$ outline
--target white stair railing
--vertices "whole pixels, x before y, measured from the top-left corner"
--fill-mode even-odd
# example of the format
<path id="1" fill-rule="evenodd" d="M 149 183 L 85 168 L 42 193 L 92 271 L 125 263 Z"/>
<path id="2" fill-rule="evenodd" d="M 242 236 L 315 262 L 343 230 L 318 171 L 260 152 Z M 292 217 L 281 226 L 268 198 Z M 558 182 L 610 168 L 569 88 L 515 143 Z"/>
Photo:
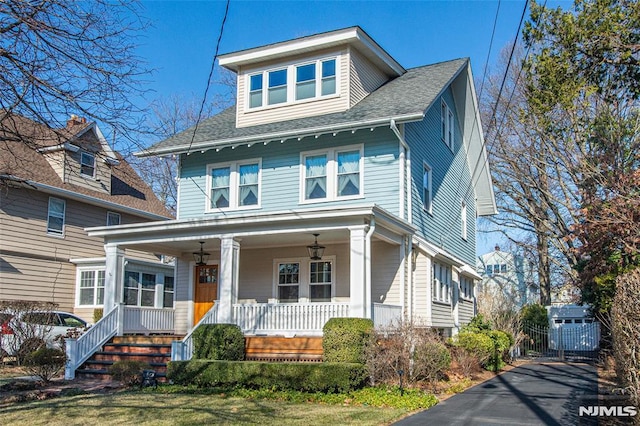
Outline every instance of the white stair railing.
<path id="1" fill-rule="evenodd" d="M 65 339 L 65 343 L 67 359 L 65 369 L 65 380 L 73 380 L 77 369 L 95 352 L 117 334 L 118 328 L 118 319 L 120 316 L 121 305 L 116 305 L 116 307 L 104 316 L 94 325 L 87 330 L 77 339 Z"/>
<path id="2" fill-rule="evenodd" d="M 193 354 L 193 340 L 192 336 L 194 332 L 200 325 L 207 324 L 213 324 L 217 323 L 218 303 L 217 300 L 213 306 L 181 341 L 172 341 L 171 357 L 171 361 L 187 361 L 191 359 Z"/>

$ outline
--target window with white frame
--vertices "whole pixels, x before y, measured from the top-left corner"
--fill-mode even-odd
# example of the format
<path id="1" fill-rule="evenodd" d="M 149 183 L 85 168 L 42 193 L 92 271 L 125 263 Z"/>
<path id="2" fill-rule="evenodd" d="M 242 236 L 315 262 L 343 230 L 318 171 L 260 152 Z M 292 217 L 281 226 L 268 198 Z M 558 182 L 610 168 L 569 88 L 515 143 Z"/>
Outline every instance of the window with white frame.
<path id="1" fill-rule="evenodd" d="M 81 306 L 96 306 L 104 304 L 105 270 L 80 270 L 79 297 L 78 304 Z"/>
<path id="2" fill-rule="evenodd" d="M 124 290 L 124 304 L 127 305 L 153 307 L 155 304 L 156 274 L 145 273 L 133 271 L 125 271 Z"/>
<path id="3" fill-rule="evenodd" d="M 432 213 L 432 171 L 431 167 L 427 164 L 423 162 L 423 192 L 422 197 L 423 207 L 427 212 Z"/>
<path id="4" fill-rule="evenodd" d="M 362 146 L 356 146 L 317 152 L 301 153 L 301 187 L 302 191 L 301 202 L 324 201 L 347 198 L 356 198 L 363 195 L 363 163 Z"/>
<path id="5" fill-rule="evenodd" d="M 87 152 L 81 152 L 80 173 L 83 175 L 91 178 L 95 177 L 95 155 Z"/>
<path id="6" fill-rule="evenodd" d="M 442 139 L 449 148 L 453 151 L 454 149 L 454 117 L 453 113 L 444 100 L 441 100 L 441 135 Z"/>
<path id="7" fill-rule="evenodd" d="M 119 213 L 108 211 L 107 214 L 107 226 L 109 226 L 120 225 L 121 221 L 121 216 Z"/>
<path id="8" fill-rule="evenodd" d="M 451 267 L 449 266 L 434 262 L 432 266 L 432 300 L 445 303 L 451 303 L 451 293 L 452 271 Z"/>
<path id="9" fill-rule="evenodd" d="M 300 262 L 288 262 L 286 263 L 278 263 L 278 284 L 277 288 L 278 300 L 285 303 L 297 303 L 299 298 L 300 270 Z"/>
<path id="10" fill-rule="evenodd" d="M 168 308 L 174 308 L 174 296 L 175 292 L 174 281 L 174 277 L 165 275 L 164 279 L 163 298 L 163 307 Z"/>
<path id="11" fill-rule="evenodd" d="M 467 240 L 467 206 L 465 201 L 463 200 L 461 203 L 461 235 L 462 239 Z"/>
<path id="12" fill-rule="evenodd" d="M 336 58 L 325 58 L 306 63 L 293 64 L 283 68 L 268 70 L 248 75 L 248 105 L 249 109 L 295 102 L 335 95 L 337 93 Z"/>
<path id="13" fill-rule="evenodd" d="M 47 229 L 47 233 L 51 235 L 64 236 L 65 214 L 66 204 L 64 200 L 52 197 L 50 197 L 48 203 L 48 212 Z"/>
<path id="14" fill-rule="evenodd" d="M 335 256 L 324 256 L 322 260 L 296 259 L 277 260 L 274 262 L 276 283 L 275 284 L 276 297 L 280 303 L 296 303 L 300 301 L 319 302 L 331 302 L 335 289 Z"/>
<path id="15" fill-rule="evenodd" d="M 230 163 L 209 165 L 207 168 L 208 177 L 207 181 L 208 191 L 210 197 L 207 203 L 207 211 L 222 209 L 231 209 L 254 208 L 259 207 L 260 199 L 261 161 L 258 159 Z"/>
<path id="16" fill-rule="evenodd" d="M 465 299 L 472 299 L 473 297 L 473 279 L 463 276 L 462 275 L 460 284 L 461 290 L 461 297 Z"/>

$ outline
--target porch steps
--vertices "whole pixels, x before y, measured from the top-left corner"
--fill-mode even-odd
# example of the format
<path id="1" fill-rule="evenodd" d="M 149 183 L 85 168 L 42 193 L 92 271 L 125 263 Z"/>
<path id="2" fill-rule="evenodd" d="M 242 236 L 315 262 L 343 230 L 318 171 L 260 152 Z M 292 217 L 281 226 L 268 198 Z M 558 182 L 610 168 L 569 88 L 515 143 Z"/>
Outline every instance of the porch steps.
<path id="1" fill-rule="evenodd" d="M 292 337 L 254 336 L 245 336 L 245 359 L 253 361 L 279 361 L 308 362 L 322 362 L 323 354 L 322 337 Z"/>
<path id="2" fill-rule="evenodd" d="M 166 376 L 166 368 L 171 356 L 171 342 L 175 340 L 181 340 L 183 336 L 159 335 L 142 336 L 138 335 L 129 335 L 125 336 L 116 336 L 103 346 L 102 350 L 95 352 L 76 372 L 76 377 L 110 380 L 109 368 L 117 361 L 123 360 L 140 361 L 145 362 L 155 371 L 158 381 L 164 381 Z"/>

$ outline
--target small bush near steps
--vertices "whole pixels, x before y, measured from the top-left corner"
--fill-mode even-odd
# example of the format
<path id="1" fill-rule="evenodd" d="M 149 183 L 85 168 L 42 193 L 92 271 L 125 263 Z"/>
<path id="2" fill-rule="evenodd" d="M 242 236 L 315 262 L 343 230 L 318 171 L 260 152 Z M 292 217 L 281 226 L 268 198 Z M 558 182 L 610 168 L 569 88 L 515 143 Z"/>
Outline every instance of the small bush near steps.
<path id="1" fill-rule="evenodd" d="M 114 380 L 116 380 L 129 387 L 132 387 L 141 383 L 143 371 L 151 368 L 148 364 L 141 361 L 121 360 L 114 363 L 109 370 L 109 372 Z"/>
<path id="2" fill-rule="evenodd" d="M 64 352 L 58 349 L 49 348 L 43 347 L 29 354 L 25 357 L 24 364 L 25 369 L 28 374 L 39 377 L 43 382 L 48 383 L 61 372 L 65 365 L 66 359 Z"/>

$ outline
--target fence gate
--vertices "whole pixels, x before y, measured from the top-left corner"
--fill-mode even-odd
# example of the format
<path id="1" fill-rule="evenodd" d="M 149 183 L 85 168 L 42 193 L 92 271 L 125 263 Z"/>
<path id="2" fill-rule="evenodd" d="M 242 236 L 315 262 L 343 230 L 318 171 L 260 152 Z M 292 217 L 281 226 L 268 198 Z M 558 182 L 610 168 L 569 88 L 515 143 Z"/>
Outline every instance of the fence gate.
<path id="1" fill-rule="evenodd" d="M 552 327 L 528 324 L 523 324 L 521 340 L 515 352 L 516 357 L 521 358 L 567 361 L 595 361 L 598 357 L 600 337 L 600 324 L 595 322 L 577 324 L 558 324 Z"/>

